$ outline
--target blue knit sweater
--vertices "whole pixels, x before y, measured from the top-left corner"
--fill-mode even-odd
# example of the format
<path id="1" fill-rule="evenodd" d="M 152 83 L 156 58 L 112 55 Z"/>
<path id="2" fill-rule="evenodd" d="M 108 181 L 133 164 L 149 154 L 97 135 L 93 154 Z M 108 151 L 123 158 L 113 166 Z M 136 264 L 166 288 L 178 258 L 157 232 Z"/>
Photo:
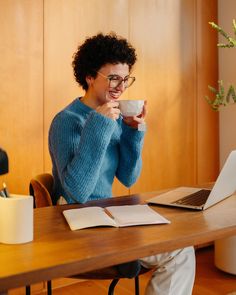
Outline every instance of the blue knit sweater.
<path id="1" fill-rule="evenodd" d="M 56 115 L 52 122 L 49 132 L 49 149 L 53 166 L 52 170 L 55 182 L 54 187 L 55 203 L 60 196 L 65 197 L 68 203 L 84 203 L 91 200 L 98 199 L 107 198 L 112 196 L 112 185 L 115 175 L 125 186 L 129 187 L 136 181 L 140 173 L 142 163 L 141 156 L 141 152 L 143 144 L 144 132 L 139 131 L 124 124 L 121 117 L 115 121 L 98 113 L 94 110 L 82 103 L 79 99 L 75 99 L 72 103 Z"/>

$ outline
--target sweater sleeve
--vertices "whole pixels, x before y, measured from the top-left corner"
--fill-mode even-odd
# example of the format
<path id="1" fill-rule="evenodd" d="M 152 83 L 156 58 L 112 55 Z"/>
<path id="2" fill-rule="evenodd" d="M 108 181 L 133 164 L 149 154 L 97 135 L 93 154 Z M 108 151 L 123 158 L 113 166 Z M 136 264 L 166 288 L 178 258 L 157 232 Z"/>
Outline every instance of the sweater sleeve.
<path id="1" fill-rule="evenodd" d="M 142 166 L 142 159 L 141 154 L 143 145 L 144 137 L 145 132 L 139 131 L 126 125 L 126 124 L 122 122 L 122 131 L 120 143 L 120 158 L 118 167 L 116 175 L 120 182 L 124 184 L 125 186 L 129 187 L 135 183 L 140 174 Z"/>
<path id="2" fill-rule="evenodd" d="M 60 181 L 64 190 L 72 200 L 82 203 L 86 202 L 92 193 L 99 177 L 99 173 L 107 147 L 110 141 L 115 125 L 114 121 L 93 111 L 89 114 L 84 124 L 81 124 L 80 120 L 75 115 L 71 115 L 68 111 L 62 113 L 54 119 L 49 134 L 49 146 L 50 152 L 54 160 Z"/>

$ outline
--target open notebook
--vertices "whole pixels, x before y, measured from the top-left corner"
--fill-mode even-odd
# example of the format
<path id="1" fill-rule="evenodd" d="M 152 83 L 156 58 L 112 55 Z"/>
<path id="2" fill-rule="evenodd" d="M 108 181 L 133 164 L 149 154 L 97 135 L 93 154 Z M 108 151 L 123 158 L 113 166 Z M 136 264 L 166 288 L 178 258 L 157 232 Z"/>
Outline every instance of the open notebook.
<path id="1" fill-rule="evenodd" d="M 149 203 L 160 205 L 172 206 L 177 207 L 188 208 L 198 210 L 204 210 L 212 206 L 228 197 L 234 193 L 236 189 L 236 149 L 229 154 L 229 155 L 214 185 L 211 191 L 203 188 L 184 187 L 180 187 L 157 196 L 147 200 L 148 204 Z"/>
<path id="2" fill-rule="evenodd" d="M 105 226 L 122 227 L 138 225 L 161 224 L 169 223 L 171 222 L 159 214 L 154 210 L 147 205 L 123 205 L 121 206 L 110 206 L 105 208 L 99 207 L 88 207 L 72 209 L 64 210 L 63 213 L 69 225 L 71 230 L 75 230 L 92 227 L 101 226 Z"/>

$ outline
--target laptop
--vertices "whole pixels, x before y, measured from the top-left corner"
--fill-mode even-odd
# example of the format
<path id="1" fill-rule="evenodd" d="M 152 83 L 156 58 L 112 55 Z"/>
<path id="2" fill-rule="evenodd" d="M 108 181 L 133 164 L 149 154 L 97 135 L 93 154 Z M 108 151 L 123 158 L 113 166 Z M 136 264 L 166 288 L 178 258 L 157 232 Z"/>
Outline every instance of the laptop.
<path id="1" fill-rule="evenodd" d="M 211 190 L 202 188 L 184 187 L 179 187 L 175 189 L 169 191 L 152 198 L 148 199 L 147 202 L 153 204 L 169 206 L 177 207 L 186 208 L 197 210 L 204 210 L 212 206 L 225 199 L 231 195 L 236 191 L 236 150 L 233 150 L 229 155 L 214 185 Z"/>

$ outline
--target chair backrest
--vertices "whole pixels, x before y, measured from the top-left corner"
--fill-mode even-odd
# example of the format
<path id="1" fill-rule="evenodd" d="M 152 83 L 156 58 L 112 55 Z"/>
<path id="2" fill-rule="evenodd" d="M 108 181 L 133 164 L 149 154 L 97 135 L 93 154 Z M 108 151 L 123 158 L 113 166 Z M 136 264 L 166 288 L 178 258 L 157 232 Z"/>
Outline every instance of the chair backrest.
<path id="1" fill-rule="evenodd" d="M 34 198 L 34 204 L 35 208 L 44 207 L 53 205 L 52 198 L 53 188 L 53 184 L 54 180 L 52 175 L 49 173 L 45 173 L 37 175 L 31 179 L 30 184 L 30 193 Z"/>

